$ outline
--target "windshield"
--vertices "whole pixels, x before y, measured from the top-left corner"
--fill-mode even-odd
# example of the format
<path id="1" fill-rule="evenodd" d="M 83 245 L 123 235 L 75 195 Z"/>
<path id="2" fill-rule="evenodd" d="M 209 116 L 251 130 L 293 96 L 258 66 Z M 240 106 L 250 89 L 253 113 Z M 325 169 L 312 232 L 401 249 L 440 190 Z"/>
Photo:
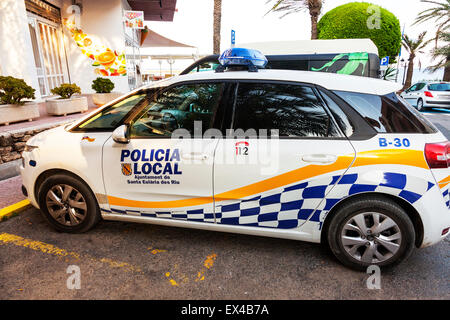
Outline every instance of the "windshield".
<path id="1" fill-rule="evenodd" d="M 101 110 L 74 128 L 73 131 L 112 131 L 122 124 L 128 114 L 135 108 L 140 106 L 145 103 L 148 103 L 148 96 L 153 94 L 154 90 L 149 90 L 146 92 L 141 92 L 131 95 L 112 105 Z"/>
<path id="2" fill-rule="evenodd" d="M 450 83 L 437 83 L 435 84 L 430 84 L 428 87 L 429 90 L 432 91 L 450 91 Z"/>

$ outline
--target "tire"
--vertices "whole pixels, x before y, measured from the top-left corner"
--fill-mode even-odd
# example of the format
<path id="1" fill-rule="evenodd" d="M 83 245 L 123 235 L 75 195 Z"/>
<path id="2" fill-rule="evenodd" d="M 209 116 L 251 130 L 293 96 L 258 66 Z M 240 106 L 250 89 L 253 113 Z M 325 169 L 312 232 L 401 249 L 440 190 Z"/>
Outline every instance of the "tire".
<path id="1" fill-rule="evenodd" d="M 424 111 L 427 109 L 424 107 L 424 103 L 422 99 L 420 99 L 422 98 L 418 99 L 417 104 L 417 110 L 420 111 Z"/>
<path id="2" fill-rule="evenodd" d="M 331 250 L 338 260 L 345 265 L 353 269 L 364 271 L 371 265 L 376 265 L 380 267 L 388 267 L 393 266 L 408 258 L 414 249 L 415 243 L 415 230 L 412 222 L 404 210 L 394 202 L 382 196 L 372 196 L 369 198 L 352 200 L 342 206 L 338 210 L 332 217 L 327 230 L 327 241 Z M 377 215 L 381 228 L 374 228 Z M 394 224 L 396 225 L 380 232 L 385 226 L 389 226 Z M 367 228 L 366 232 L 359 227 L 360 224 Z M 395 239 L 399 233 L 401 239 Z M 385 240 L 390 236 L 393 240 Z M 376 231 L 373 233 L 368 233 L 371 231 Z"/>
<path id="3" fill-rule="evenodd" d="M 56 174 L 46 179 L 42 184 L 39 190 L 38 197 L 39 205 L 44 217 L 52 227 L 61 232 L 74 233 L 83 233 L 94 227 L 98 223 L 101 218 L 100 211 L 97 201 L 92 191 L 85 183 L 74 177 L 66 174 Z M 67 196 L 64 195 L 66 190 Z"/>

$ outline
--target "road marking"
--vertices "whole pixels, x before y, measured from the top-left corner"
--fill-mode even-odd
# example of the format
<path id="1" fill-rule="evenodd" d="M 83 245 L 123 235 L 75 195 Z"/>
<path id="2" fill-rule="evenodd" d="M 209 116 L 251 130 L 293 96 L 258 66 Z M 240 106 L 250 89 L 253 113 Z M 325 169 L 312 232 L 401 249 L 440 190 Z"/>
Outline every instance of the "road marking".
<path id="1" fill-rule="evenodd" d="M 59 248 L 53 245 L 42 242 L 24 238 L 13 234 L 1 233 L 0 236 L 0 244 L 11 244 L 22 247 L 29 248 L 33 250 L 38 251 L 62 258 L 67 258 L 71 259 L 80 260 L 81 258 L 105 264 L 112 268 L 119 268 L 127 272 L 131 271 L 141 273 L 142 271 L 140 267 L 134 266 L 130 264 L 125 262 L 115 261 L 111 259 L 107 258 L 96 258 L 86 255 L 82 255 L 78 253 L 65 250 L 66 249 Z"/>
<path id="2" fill-rule="evenodd" d="M 159 253 L 163 253 L 168 251 L 167 250 L 159 249 L 153 249 L 152 247 L 148 247 L 150 248 L 146 248 L 154 255 L 155 255 Z"/>
<path id="3" fill-rule="evenodd" d="M 195 281 L 203 281 L 205 278 L 205 272 L 213 267 L 215 261 L 217 257 L 217 254 L 213 253 L 213 254 L 208 255 L 204 262 L 204 268 L 200 271 L 198 272 L 197 277 Z"/>
<path id="4" fill-rule="evenodd" d="M 179 286 L 178 284 L 174 279 L 170 278 L 170 272 L 166 272 L 166 274 L 165 274 L 168 279 L 169 277 L 169 282 L 170 282 L 172 286 Z"/>
<path id="5" fill-rule="evenodd" d="M 7 219 L 17 214 L 31 206 L 30 201 L 26 199 L 19 202 L 4 208 L 0 209 L 0 221 L 6 220 Z"/>
<path id="6" fill-rule="evenodd" d="M 195 282 L 201 281 L 205 280 L 205 273 L 212 268 L 214 264 L 217 257 L 217 254 L 213 253 L 209 255 L 208 255 L 205 260 L 204 260 L 202 269 L 196 274 Z M 180 285 L 174 278 L 174 274 L 176 274 L 178 279 L 182 278 L 181 284 L 185 284 L 189 282 L 189 278 L 183 274 L 178 273 L 178 265 L 175 265 L 172 273 L 170 272 L 166 272 L 165 275 L 168 279 L 171 285 L 179 287 Z"/>

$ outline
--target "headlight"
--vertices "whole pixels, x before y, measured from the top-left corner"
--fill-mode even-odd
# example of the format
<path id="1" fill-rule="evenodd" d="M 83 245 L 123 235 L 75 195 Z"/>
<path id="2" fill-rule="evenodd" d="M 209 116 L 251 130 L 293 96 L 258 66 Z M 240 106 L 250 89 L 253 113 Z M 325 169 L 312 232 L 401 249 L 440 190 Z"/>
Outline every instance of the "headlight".
<path id="1" fill-rule="evenodd" d="M 35 149 L 39 148 L 38 146 L 26 145 L 25 146 L 24 152 L 30 152 Z"/>

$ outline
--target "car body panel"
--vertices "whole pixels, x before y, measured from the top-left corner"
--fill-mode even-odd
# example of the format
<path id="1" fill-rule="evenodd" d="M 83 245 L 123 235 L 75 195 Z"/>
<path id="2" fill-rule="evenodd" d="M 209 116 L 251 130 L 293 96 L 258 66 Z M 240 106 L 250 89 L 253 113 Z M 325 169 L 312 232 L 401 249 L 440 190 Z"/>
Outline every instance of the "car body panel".
<path id="1" fill-rule="evenodd" d="M 329 213 L 339 203 L 353 196 L 366 193 L 387 194 L 407 202 L 417 210 L 424 227 L 423 247 L 442 240 L 441 230 L 450 226 L 450 214 L 448 201 L 449 169 L 429 169 L 424 156 L 424 144 L 447 141 L 441 133 L 425 134 L 379 134 L 366 139 L 348 140 L 343 136 L 338 139 L 278 139 L 279 151 L 275 170 L 262 171 L 264 162 L 227 164 L 221 161 L 227 157 L 238 158 L 237 143 L 243 142 L 251 152 L 257 152 L 259 147 L 256 141 L 221 139 L 178 140 L 174 139 L 133 139 L 126 145 L 114 142 L 110 132 L 70 132 L 82 119 L 65 128 L 61 127 L 36 135 L 27 145 L 38 145 L 37 149 L 24 153 L 24 164 L 20 171 L 32 205 L 38 206 L 34 189 L 36 181 L 43 172 L 54 169 L 69 171 L 83 179 L 96 195 L 104 219 L 153 223 L 165 225 L 259 235 L 316 242 L 320 242 L 323 225 Z M 135 90 L 131 94 L 154 87 L 164 87 L 179 83 L 210 80 L 265 80 L 313 84 L 330 90 L 351 91 L 380 95 L 388 94 L 399 90 L 399 85 L 385 81 L 351 76 L 295 71 L 262 70 L 255 73 L 246 72 L 200 73 L 177 77 Z M 138 167 L 141 171 L 145 163 L 155 163 L 147 159 L 151 150 L 162 150 L 164 160 L 159 169 L 170 163 L 167 173 L 169 185 L 128 184 L 128 178 Z M 305 162 L 304 156 L 319 155 L 328 160 L 323 163 Z M 134 150 L 140 150 L 140 156 L 131 157 Z M 29 160 L 36 160 L 37 166 L 29 166 Z M 183 155 L 190 155 L 190 159 L 184 159 Z M 144 157 L 143 150 L 149 151 Z"/>

